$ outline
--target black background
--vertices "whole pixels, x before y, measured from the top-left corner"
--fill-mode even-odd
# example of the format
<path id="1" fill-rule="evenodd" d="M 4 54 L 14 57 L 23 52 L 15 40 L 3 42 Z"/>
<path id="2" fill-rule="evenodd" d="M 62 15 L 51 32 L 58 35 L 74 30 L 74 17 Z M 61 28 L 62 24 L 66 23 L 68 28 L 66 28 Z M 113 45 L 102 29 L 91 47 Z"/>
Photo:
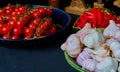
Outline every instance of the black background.
<path id="1" fill-rule="evenodd" d="M 71 25 L 70 27 L 63 32 L 63 33 L 52 40 L 47 41 L 43 43 L 38 44 L 34 43 L 34 45 L 30 46 L 22 47 L 22 44 L 21 47 L 14 47 L 11 45 L 12 47 L 8 47 L 1 44 L 0 45 L 0 72 L 76 72 L 76 70 L 75 70 L 70 66 L 69 65 L 66 61 L 64 57 L 63 51 L 60 48 L 60 46 L 72 32 L 71 29 Z M 48 0 L 0 0 L 0 6 L 2 7 L 8 4 L 9 3 L 14 4 L 18 3 L 19 4 L 31 4 L 44 5 L 48 5 Z M 115 0 L 109 0 L 109 2 L 108 2 L 104 0 L 105 6 L 106 7 L 114 11 L 119 15 L 120 11 L 118 7 L 114 6 L 112 2 Z M 64 9 L 64 7 L 68 6 L 70 4 L 70 0 L 59 0 L 59 9 L 65 10 Z M 97 0 L 85 0 L 86 4 L 93 6 L 93 4 L 91 4 Z M 75 21 L 78 16 L 70 14 L 71 18 L 72 18 L 71 23 L 72 25 L 74 21 Z"/>

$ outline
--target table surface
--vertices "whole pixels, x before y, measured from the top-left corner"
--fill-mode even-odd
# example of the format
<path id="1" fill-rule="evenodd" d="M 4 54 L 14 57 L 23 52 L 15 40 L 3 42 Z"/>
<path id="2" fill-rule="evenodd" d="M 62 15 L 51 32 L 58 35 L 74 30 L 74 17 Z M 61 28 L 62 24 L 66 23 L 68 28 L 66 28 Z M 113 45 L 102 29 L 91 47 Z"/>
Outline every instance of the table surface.
<path id="1" fill-rule="evenodd" d="M 70 66 L 66 61 L 64 55 L 64 54 L 60 47 L 63 42 L 64 42 L 67 37 L 71 32 L 70 30 L 72 29 L 68 28 L 66 31 L 66 37 L 65 35 L 61 35 L 56 41 L 49 42 L 49 45 L 48 43 L 44 43 L 42 46 L 38 46 L 34 44 L 31 48 L 30 46 L 22 47 L 23 46 L 19 47 L 20 48 L 14 46 L 13 48 L 11 47 L 5 46 L 1 44 L 0 45 L 0 72 L 78 72 Z M 72 15 L 70 15 L 71 17 L 71 25 L 74 22 L 77 17 Z M 60 38 L 62 39 L 59 39 Z"/>

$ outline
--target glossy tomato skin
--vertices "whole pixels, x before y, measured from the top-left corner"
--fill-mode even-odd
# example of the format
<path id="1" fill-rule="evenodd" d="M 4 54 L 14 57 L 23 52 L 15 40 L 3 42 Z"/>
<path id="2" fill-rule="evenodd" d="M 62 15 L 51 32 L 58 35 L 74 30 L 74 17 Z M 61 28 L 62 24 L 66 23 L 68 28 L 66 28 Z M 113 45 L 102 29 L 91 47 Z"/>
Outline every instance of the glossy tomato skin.
<path id="1" fill-rule="evenodd" d="M 18 27 L 15 27 L 13 30 L 13 34 L 16 36 L 18 36 L 22 34 L 22 29 Z"/>
<path id="2" fill-rule="evenodd" d="M 52 9 L 48 8 L 45 8 L 47 15 L 50 16 L 52 15 Z"/>
<path id="3" fill-rule="evenodd" d="M 37 26 L 38 25 L 32 23 L 28 25 L 30 26 L 29 27 L 33 29 L 34 30 L 36 30 Z"/>
<path id="4" fill-rule="evenodd" d="M 46 12 L 47 11 L 43 8 L 41 7 L 37 7 L 39 8 L 36 8 L 36 12 L 37 11 L 43 16 L 45 16 Z"/>
<path id="5" fill-rule="evenodd" d="M 2 27 L 2 33 L 4 34 L 8 34 L 10 31 L 10 26 L 6 26 L 8 25 Z"/>
<path id="6" fill-rule="evenodd" d="M 22 20 L 17 20 L 16 22 L 16 26 L 20 28 L 23 28 L 25 24 L 26 23 Z"/>
<path id="7" fill-rule="evenodd" d="M 56 32 L 56 27 L 52 27 L 50 30 L 51 32 L 52 33 Z"/>
<path id="8" fill-rule="evenodd" d="M 34 19 L 33 22 L 34 24 L 38 25 L 40 23 L 40 19 Z"/>
<path id="9" fill-rule="evenodd" d="M 23 38 L 25 39 L 31 39 L 33 37 L 30 35 L 28 35 Z"/>
<path id="10" fill-rule="evenodd" d="M 7 34 L 4 34 L 3 37 L 5 39 L 11 39 L 11 36 Z"/>
<path id="11" fill-rule="evenodd" d="M 4 9 L 2 8 L 0 8 L 0 13 L 4 12 Z"/>
<path id="12" fill-rule="evenodd" d="M 24 33 L 26 36 L 31 35 L 35 32 L 34 31 L 32 28 L 28 27 L 24 29 Z"/>
<path id="13" fill-rule="evenodd" d="M 16 26 L 16 21 L 15 20 L 11 20 L 6 24 L 8 25 L 12 28 Z"/>
<path id="14" fill-rule="evenodd" d="M 19 36 L 14 35 L 13 34 L 12 39 L 17 40 L 15 39 L 19 39 Z"/>

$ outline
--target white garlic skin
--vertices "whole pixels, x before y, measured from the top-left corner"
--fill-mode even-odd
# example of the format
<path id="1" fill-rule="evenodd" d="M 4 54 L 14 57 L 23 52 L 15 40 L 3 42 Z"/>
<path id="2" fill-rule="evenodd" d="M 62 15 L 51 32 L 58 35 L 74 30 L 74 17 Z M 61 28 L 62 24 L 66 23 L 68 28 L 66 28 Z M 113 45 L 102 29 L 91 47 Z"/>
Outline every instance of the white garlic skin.
<path id="1" fill-rule="evenodd" d="M 95 71 L 96 66 L 97 62 L 96 60 L 92 59 L 87 59 L 83 61 L 81 66 L 85 69 L 91 72 Z"/>
<path id="2" fill-rule="evenodd" d="M 115 38 L 120 41 L 120 29 L 118 30 L 116 30 L 114 37 Z"/>
<path id="3" fill-rule="evenodd" d="M 88 48 L 84 48 L 83 50 L 76 59 L 76 63 L 77 61 L 78 65 L 82 65 L 82 62 L 87 59 L 90 59 L 91 57 L 88 51 Z"/>
<path id="4" fill-rule="evenodd" d="M 74 58 L 78 56 L 82 49 L 82 45 L 83 46 L 81 43 L 79 39 L 79 35 L 78 37 L 76 34 L 72 34 L 67 38 L 66 42 L 61 45 L 61 49 L 67 52 L 69 56 Z"/>
<path id="5" fill-rule="evenodd" d="M 80 39 L 82 43 L 86 46 L 90 48 L 96 48 L 100 45 L 105 41 L 105 39 L 102 33 L 94 28 L 91 28 L 91 24 L 90 23 L 86 23 L 85 27 L 79 31 L 77 33 L 78 36 L 80 36 Z"/>
<path id="6" fill-rule="evenodd" d="M 117 40 L 113 39 L 109 39 L 107 42 L 107 45 L 111 47 L 110 48 L 112 51 L 115 57 L 119 62 L 120 60 L 120 42 Z"/>
<path id="7" fill-rule="evenodd" d="M 99 63 L 97 63 L 95 72 L 116 72 L 117 70 L 117 69 L 116 62 L 118 66 L 118 64 L 117 60 L 113 59 L 115 58 L 110 57 L 106 57 L 104 60 Z"/>
<path id="8" fill-rule="evenodd" d="M 120 29 L 115 23 L 113 20 L 109 20 L 109 24 L 110 23 L 105 29 L 103 33 L 104 36 L 107 37 L 113 37 L 115 34 L 116 30 Z"/>

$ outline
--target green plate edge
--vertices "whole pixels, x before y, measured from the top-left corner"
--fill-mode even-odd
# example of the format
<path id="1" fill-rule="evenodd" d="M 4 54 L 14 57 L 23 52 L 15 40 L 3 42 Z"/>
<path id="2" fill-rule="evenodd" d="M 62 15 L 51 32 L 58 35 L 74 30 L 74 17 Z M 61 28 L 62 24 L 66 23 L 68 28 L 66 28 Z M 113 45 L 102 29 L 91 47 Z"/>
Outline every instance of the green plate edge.
<path id="1" fill-rule="evenodd" d="M 70 58 L 66 51 L 64 51 L 64 55 L 66 60 L 69 65 L 75 69 L 80 72 L 88 72 L 86 70 L 82 68 L 74 62 L 72 58 Z"/>

